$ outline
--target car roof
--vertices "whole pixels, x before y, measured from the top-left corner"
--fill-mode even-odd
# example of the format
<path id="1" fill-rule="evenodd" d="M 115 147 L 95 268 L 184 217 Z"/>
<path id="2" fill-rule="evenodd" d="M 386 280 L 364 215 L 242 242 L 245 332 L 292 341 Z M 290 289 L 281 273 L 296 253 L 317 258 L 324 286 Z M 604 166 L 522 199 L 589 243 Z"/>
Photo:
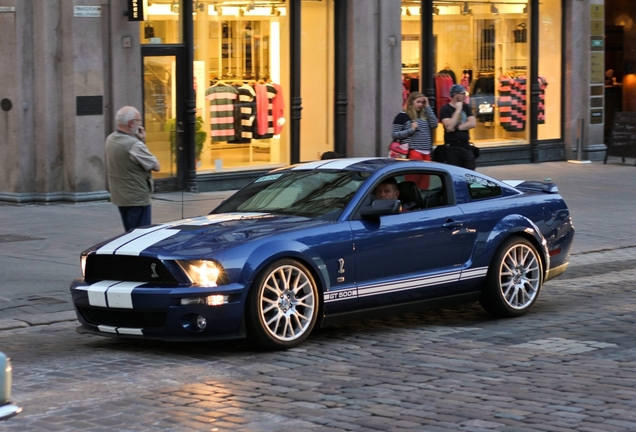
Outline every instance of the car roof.
<path id="1" fill-rule="evenodd" d="M 408 163 L 411 168 L 414 164 L 418 164 L 426 163 L 430 167 L 441 168 L 450 172 L 454 167 L 444 164 L 418 160 L 401 160 L 385 157 L 359 157 L 357 158 L 347 158 L 324 160 L 297 164 L 279 169 L 282 170 L 348 170 L 374 172 L 393 165 L 407 166 L 403 165 Z"/>

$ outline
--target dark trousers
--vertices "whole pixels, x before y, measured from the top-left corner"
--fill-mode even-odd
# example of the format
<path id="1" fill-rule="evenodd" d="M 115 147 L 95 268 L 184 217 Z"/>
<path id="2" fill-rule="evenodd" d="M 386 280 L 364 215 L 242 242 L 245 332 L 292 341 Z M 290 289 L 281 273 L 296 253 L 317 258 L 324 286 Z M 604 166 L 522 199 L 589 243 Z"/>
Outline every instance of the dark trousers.
<path id="1" fill-rule="evenodd" d="M 445 145 L 445 155 L 446 163 L 472 170 L 476 168 L 475 154 L 468 143 L 454 143 Z"/>
<path id="2" fill-rule="evenodd" d="M 124 227 L 126 232 L 138 227 L 152 224 L 151 223 L 151 206 L 150 205 L 146 206 L 128 206 L 118 207 L 122 220 Z"/>

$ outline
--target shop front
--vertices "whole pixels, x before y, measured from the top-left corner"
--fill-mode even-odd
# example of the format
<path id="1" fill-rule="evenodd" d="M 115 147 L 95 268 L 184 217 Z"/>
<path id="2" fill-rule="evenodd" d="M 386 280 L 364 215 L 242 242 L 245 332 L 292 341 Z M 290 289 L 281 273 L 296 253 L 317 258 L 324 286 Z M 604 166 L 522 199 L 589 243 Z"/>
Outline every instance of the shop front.
<path id="1" fill-rule="evenodd" d="M 191 13 L 187 1 L 148 0 L 147 19 L 139 24 L 143 64 L 144 114 L 150 150 L 159 157 L 163 169 L 157 176 L 159 185 L 169 189 L 184 188 L 202 191 L 237 187 L 259 173 L 302 160 L 316 160 L 325 151 L 334 150 L 334 31 L 334 1 L 193 1 Z M 191 78 L 193 83 L 193 94 L 187 85 Z M 300 129 L 300 110 L 305 121 Z"/>
<path id="2" fill-rule="evenodd" d="M 517 0 L 471 1 L 440 0 L 431 2 L 419 1 L 403 1 L 401 13 L 402 25 L 402 80 L 404 98 L 410 91 L 419 90 L 435 101 L 436 112 L 450 100 L 449 89 L 455 82 L 463 85 L 468 93 L 468 99 L 477 120 L 477 127 L 470 132 L 473 142 L 483 150 L 480 164 L 537 162 L 541 160 L 563 160 L 562 123 L 562 0 L 542 0 L 540 6 L 538 2 Z M 436 143 L 443 143 L 443 129 L 436 130 Z"/>
<path id="3" fill-rule="evenodd" d="M 143 65 L 144 111 L 149 147 L 160 159 L 162 167 L 157 184 L 166 189 L 214 190 L 236 188 L 265 171 L 292 163 L 317 159 L 327 150 L 353 156 L 361 150 L 347 148 L 347 129 L 358 125 L 347 121 L 348 99 L 360 99 L 354 94 L 359 86 L 346 86 L 350 66 L 347 49 L 347 21 L 357 21 L 361 3 L 336 0 L 295 1 L 200 1 L 148 0 L 147 17 L 139 26 Z M 436 111 L 449 100 L 448 88 L 454 83 L 465 85 L 478 125 L 471 133 L 472 141 L 483 150 L 480 164 L 521 163 L 563 159 L 562 48 L 562 0 L 532 0 L 464 1 L 446 0 L 434 1 L 406 0 L 392 3 L 401 26 L 402 97 L 411 91 L 420 90 L 435 102 Z M 436 143 L 443 143 L 443 129 L 436 130 Z M 351 33 L 364 34 L 365 28 L 352 28 Z M 193 81 L 193 94 L 188 84 Z"/>

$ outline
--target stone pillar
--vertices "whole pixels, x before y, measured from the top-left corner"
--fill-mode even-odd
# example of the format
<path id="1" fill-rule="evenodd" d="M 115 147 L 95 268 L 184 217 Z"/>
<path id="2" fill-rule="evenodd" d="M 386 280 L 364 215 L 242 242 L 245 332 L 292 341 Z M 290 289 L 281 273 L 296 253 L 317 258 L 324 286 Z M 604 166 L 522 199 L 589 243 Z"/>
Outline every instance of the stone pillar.
<path id="1" fill-rule="evenodd" d="M 349 66 L 349 90 L 347 155 L 352 157 L 361 156 L 386 156 L 391 137 L 391 127 L 394 116 L 401 110 L 402 97 L 401 92 L 401 0 L 353 0 L 348 3 L 348 14 L 350 21 L 347 27 L 350 31 L 348 38 Z"/>
<path id="2" fill-rule="evenodd" d="M 69 201 L 73 202 L 108 198 L 104 154 L 104 138 L 112 129 L 114 112 L 121 106 L 133 105 L 142 110 L 142 81 L 138 23 L 129 22 L 124 14 L 125 2 L 117 0 L 84 0 L 79 8 L 72 2 L 24 0 L 15 3 L 16 7 L 6 7 L 0 11 L 0 80 L 0 100 L 6 99 L 5 110 L 0 110 L 0 138 L 5 154 L 0 160 L 0 200 L 15 203 Z M 93 110 L 82 111 L 77 98 L 89 97 L 97 103 Z M 89 13 L 84 13 L 79 9 L 89 7 Z"/>
<path id="3" fill-rule="evenodd" d="M 565 31 L 566 39 L 564 49 L 565 64 L 569 66 L 565 69 L 564 102 L 565 106 L 564 129 L 565 155 L 567 159 L 577 159 L 576 149 L 580 120 L 583 119 L 583 154 L 581 159 L 592 160 L 602 160 L 605 154 L 604 135 L 604 123 L 590 124 L 591 116 L 591 87 L 596 84 L 591 82 L 591 42 L 590 25 L 592 5 L 603 5 L 604 0 L 578 0 L 564 3 Z M 598 84 L 602 90 L 603 83 Z"/>

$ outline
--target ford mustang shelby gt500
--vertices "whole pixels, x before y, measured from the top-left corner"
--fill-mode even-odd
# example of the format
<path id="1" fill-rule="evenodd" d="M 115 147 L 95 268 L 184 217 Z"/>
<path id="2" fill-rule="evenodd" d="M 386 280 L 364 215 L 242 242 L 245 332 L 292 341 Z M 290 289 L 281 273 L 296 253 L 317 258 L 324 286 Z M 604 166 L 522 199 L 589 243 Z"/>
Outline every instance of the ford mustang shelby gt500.
<path id="1" fill-rule="evenodd" d="M 564 272 L 568 264 L 574 233 L 569 210 L 553 183 L 517 182 L 514 186 L 479 173 L 446 164 L 378 158 L 355 158 L 320 161 L 282 168 L 261 176 L 227 199 L 208 215 L 135 229 L 86 250 L 81 255 L 82 277 L 75 280 L 70 287 L 80 326 L 77 331 L 109 336 L 171 340 L 208 340 L 246 336 L 263 346 L 276 349 L 293 347 L 305 340 L 313 328 L 353 317 L 376 316 L 381 311 L 412 311 L 460 302 L 479 301 L 487 311 L 502 318 L 525 314 L 537 300 L 544 282 Z M 399 188 L 399 199 L 378 199 L 373 191 L 386 178 Z"/>

